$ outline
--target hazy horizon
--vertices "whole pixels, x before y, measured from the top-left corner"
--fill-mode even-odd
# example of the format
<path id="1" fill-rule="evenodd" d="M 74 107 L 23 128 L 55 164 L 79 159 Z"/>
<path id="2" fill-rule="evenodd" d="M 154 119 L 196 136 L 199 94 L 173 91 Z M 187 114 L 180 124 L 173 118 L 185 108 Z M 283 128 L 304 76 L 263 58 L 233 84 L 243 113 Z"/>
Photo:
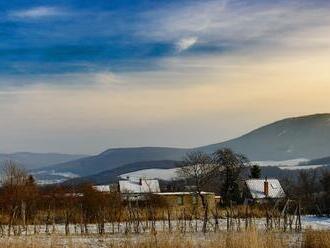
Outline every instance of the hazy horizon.
<path id="1" fill-rule="evenodd" d="M 20 151 L 95 154 L 109 148 L 142 146 L 194 147 L 223 141 L 237 137 L 259 127 L 284 118 L 330 112 L 330 67 L 330 4 L 323 1 L 255 1 L 232 0 L 206 1 L 190 0 L 161 2 L 148 0 L 136 1 L 124 0 L 85 2 L 74 0 L 33 0 L 28 3 L 18 1 L 0 3 L 2 41 L 0 48 L 0 152 L 15 152 Z"/>

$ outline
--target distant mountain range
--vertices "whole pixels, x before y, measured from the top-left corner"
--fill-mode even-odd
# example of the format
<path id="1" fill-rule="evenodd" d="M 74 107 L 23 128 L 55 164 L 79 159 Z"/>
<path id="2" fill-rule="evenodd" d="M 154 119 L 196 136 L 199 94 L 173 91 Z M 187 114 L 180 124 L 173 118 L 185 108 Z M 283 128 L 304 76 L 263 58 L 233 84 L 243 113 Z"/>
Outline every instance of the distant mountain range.
<path id="1" fill-rule="evenodd" d="M 0 166 L 2 166 L 5 162 L 6 161 L 14 161 L 14 162 L 28 170 L 36 169 L 54 164 L 62 163 L 82 158 L 82 157 L 86 157 L 86 155 L 75 155 L 69 154 L 47 153 L 37 153 L 23 152 L 20 152 L 16 153 L 8 154 L 0 153 Z"/>
<path id="2" fill-rule="evenodd" d="M 111 171 L 122 166 L 132 164 L 139 170 L 140 165 L 146 163 L 152 168 L 160 161 L 168 160 L 178 161 L 182 159 L 186 153 L 196 150 L 199 150 L 211 153 L 220 148 L 228 147 L 237 152 L 245 154 L 251 160 L 285 160 L 299 158 L 313 159 L 330 156 L 330 114 L 317 114 L 313 115 L 286 119 L 261 127 L 238 138 L 224 142 L 190 149 L 158 147 L 147 147 L 110 149 L 96 156 L 91 156 L 57 164 L 43 168 L 42 170 L 64 172 L 70 172 L 80 176 L 88 176 L 97 174 L 104 171 Z"/>
<path id="3" fill-rule="evenodd" d="M 330 167 L 330 156 L 328 157 L 326 157 L 317 159 L 313 159 L 305 163 L 302 164 L 305 165 L 329 165 Z"/>
<path id="4" fill-rule="evenodd" d="M 201 150 L 208 152 L 212 152 L 217 149 L 223 147 L 229 147 L 248 156 L 252 160 L 285 160 L 299 158 L 304 158 L 313 159 L 328 156 L 330 155 L 330 114 L 318 114 L 312 115 L 285 119 L 257 129 L 247 134 L 235 139 L 220 143 L 198 148 Z"/>
<path id="5" fill-rule="evenodd" d="M 110 149 L 98 155 L 84 158 L 68 162 L 58 164 L 41 169 L 43 170 L 63 172 L 70 172 L 80 176 L 85 176 L 99 173 L 100 172 L 117 168 L 123 165 L 140 162 L 150 161 L 171 160 L 180 160 L 186 153 L 189 149 L 168 148 L 156 147 L 143 147 L 139 148 L 126 148 Z"/>

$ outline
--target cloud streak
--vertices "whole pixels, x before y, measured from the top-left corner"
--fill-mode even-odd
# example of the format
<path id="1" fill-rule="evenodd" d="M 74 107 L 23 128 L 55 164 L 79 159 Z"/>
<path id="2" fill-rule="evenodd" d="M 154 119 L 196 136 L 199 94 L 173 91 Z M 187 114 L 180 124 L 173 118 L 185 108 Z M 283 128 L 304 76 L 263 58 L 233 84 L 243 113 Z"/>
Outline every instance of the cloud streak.
<path id="1" fill-rule="evenodd" d="M 33 20 L 46 18 L 53 17 L 62 16 L 66 14 L 65 11 L 61 10 L 60 8 L 48 6 L 38 6 L 40 7 L 35 7 L 27 9 L 19 10 L 17 10 L 9 12 L 9 17 L 12 18 L 27 20 L 31 19 Z"/>
<path id="2" fill-rule="evenodd" d="M 177 42 L 176 46 L 178 51 L 181 52 L 188 49 L 196 44 L 196 43 L 198 39 L 197 37 L 188 37 L 186 38 L 181 39 Z"/>

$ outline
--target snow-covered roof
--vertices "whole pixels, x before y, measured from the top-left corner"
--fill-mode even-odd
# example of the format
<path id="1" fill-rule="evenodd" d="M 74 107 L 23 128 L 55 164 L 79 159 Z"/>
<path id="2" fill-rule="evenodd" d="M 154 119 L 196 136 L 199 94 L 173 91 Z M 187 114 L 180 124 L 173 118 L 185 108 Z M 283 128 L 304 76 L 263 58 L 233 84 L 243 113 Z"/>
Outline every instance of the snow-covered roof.
<path id="1" fill-rule="evenodd" d="M 120 180 L 119 183 L 119 188 L 121 193 L 159 193 L 160 189 L 158 180 L 152 179 L 133 179 L 131 178 L 127 180 Z"/>
<path id="2" fill-rule="evenodd" d="M 100 192 L 110 192 L 110 186 L 108 185 L 97 185 L 92 187 L 94 188 L 94 189 Z"/>
<path id="3" fill-rule="evenodd" d="M 250 192 L 253 199 L 259 199 L 266 198 L 266 196 L 264 190 L 264 185 L 265 179 L 248 179 L 250 180 L 246 180 L 246 184 L 249 191 Z M 278 179 L 267 179 L 268 185 L 268 194 L 267 198 L 281 198 L 285 197 L 285 193 Z"/>

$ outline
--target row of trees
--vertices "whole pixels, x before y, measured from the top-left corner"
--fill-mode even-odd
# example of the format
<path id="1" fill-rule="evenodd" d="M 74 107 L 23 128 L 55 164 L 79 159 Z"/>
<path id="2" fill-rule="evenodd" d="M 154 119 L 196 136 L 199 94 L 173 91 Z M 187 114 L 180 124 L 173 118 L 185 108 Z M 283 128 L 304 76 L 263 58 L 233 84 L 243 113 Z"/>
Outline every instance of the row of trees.
<path id="1" fill-rule="evenodd" d="M 297 178 L 285 178 L 282 183 L 289 198 L 300 202 L 303 207 L 304 212 L 307 214 L 315 214 L 324 215 L 322 214 L 330 215 L 330 171 L 325 169 L 326 170 L 318 170 L 312 169 L 310 170 L 303 170 L 298 173 Z"/>
<path id="2" fill-rule="evenodd" d="M 6 225 L 8 234 L 25 232 L 28 225 L 35 225 L 42 223 L 46 225 L 46 232 L 51 232 L 55 227 L 55 223 L 65 223 L 65 232 L 69 233 L 69 224 L 74 223 L 79 225 L 82 232 L 88 233 L 88 223 L 97 223 L 99 233 L 104 233 L 104 222 L 119 222 L 125 219 L 124 212 L 129 215 L 129 219 L 137 215 L 133 207 L 128 205 L 124 206 L 120 195 L 115 188 L 110 194 L 98 193 L 91 185 L 69 186 L 58 185 L 46 186 L 41 187 L 36 184 L 33 177 L 28 175 L 26 171 L 18 167 L 12 162 L 6 162 L 2 175 L 2 186 L 0 190 L 0 232 L 4 230 L 2 227 Z M 209 190 L 213 187 L 217 187 L 220 194 L 224 196 L 224 201 L 239 200 L 240 184 L 240 179 L 242 171 L 248 162 L 247 158 L 228 149 L 224 149 L 218 151 L 211 156 L 200 152 L 195 152 L 187 155 L 185 159 L 179 166 L 180 173 L 193 185 L 195 185 L 197 193 L 200 197 L 204 211 L 204 225 L 203 230 L 206 230 L 206 224 L 208 217 L 208 210 L 207 201 L 204 197 L 203 190 Z M 155 220 L 155 209 L 159 204 L 159 199 L 150 196 L 143 207 L 146 213 L 146 218 Z M 124 211 L 125 207 L 128 211 Z"/>
<path id="3" fill-rule="evenodd" d="M 203 152 L 197 151 L 187 154 L 183 161 L 178 164 L 178 169 L 179 175 L 187 180 L 187 184 L 195 185 L 196 191 L 200 195 L 203 190 L 210 190 L 219 193 L 222 197 L 224 204 L 229 204 L 230 201 L 240 202 L 242 200 L 242 196 L 241 192 L 244 173 L 249 166 L 249 162 L 248 158 L 241 154 L 236 153 L 229 149 L 220 149 L 210 155 Z"/>
<path id="4" fill-rule="evenodd" d="M 225 205 L 229 205 L 232 201 L 239 202 L 242 200 L 242 174 L 249 164 L 249 160 L 244 155 L 236 153 L 229 149 L 220 149 L 210 155 L 203 152 L 197 151 L 187 154 L 183 162 L 178 164 L 179 170 L 179 174 L 195 187 L 196 194 L 200 197 L 204 212 L 203 225 L 203 230 L 205 233 L 207 224 L 209 211 L 206 196 L 203 192 L 205 190 L 210 190 L 214 192 L 218 192 L 221 196 Z"/>
<path id="5" fill-rule="evenodd" d="M 0 189 L 0 231 L 3 235 L 6 227 L 7 235 L 15 234 L 19 234 L 27 230 L 28 225 L 36 226 L 40 224 L 45 224 L 47 233 L 55 229 L 55 223 L 65 223 L 65 232 L 69 234 L 69 224 L 75 223 L 80 225 L 81 232 L 88 233 L 88 223 L 96 223 L 98 227 L 98 232 L 103 234 L 105 221 L 119 221 L 123 212 L 122 209 L 120 195 L 115 190 L 107 195 L 101 192 L 96 191 L 92 186 L 87 184 L 74 187 L 63 186 L 59 185 L 45 186 L 41 187 L 36 184 L 32 176 L 28 175 L 25 170 L 21 169 L 12 162 L 6 162 L 2 175 L 2 186 Z"/>
<path id="6" fill-rule="evenodd" d="M 142 205 L 124 204 L 116 188 L 108 194 L 96 191 L 91 185 L 69 186 L 56 185 L 40 187 L 36 185 L 34 179 L 12 162 L 8 162 L 4 167 L 2 178 L 2 185 L 0 189 L 0 233 L 4 231 L 3 225 L 7 227 L 8 234 L 25 232 L 28 225 L 46 224 L 46 232 L 54 231 L 56 223 L 65 223 L 65 233 L 69 233 L 69 224 L 80 226 L 81 233 L 88 233 L 88 223 L 96 223 L 100 234 L 104 233 L 104 226 L 106 222 L 112 223 L 135 220 L 139 223 L 142 217 L 155 223 L 156 217 L 156 211 L 160 206 L 160 200 L 151 195 Z M 186 179 L 186 185 L 193 185 L 196 193 L 201 200 L 203 211 L 203 230 L 205 232 L 210 213 L 207 199 L 203 191 L 210 191 L 218 193 L 222 196 L 223 204 L 229 206 L 234 202 L 241 204 L 244 179 L 248 177 L 259 178 L 262 170 L 257 166 L 250 166 L 247 158 L 228 149 L 221 149 L 210 155 L 202 152 L 189 153 L 178 167 L 179 174 Z M 287 179 L 282 182 L 289 197 L 300 202 L 306 213 L 325 213 L 330 214 L 330 172 L 318 173 L 314 171 L 301 171 L 297 179 Z M 172 213 L 168 212 L 168 220 Z"/>

